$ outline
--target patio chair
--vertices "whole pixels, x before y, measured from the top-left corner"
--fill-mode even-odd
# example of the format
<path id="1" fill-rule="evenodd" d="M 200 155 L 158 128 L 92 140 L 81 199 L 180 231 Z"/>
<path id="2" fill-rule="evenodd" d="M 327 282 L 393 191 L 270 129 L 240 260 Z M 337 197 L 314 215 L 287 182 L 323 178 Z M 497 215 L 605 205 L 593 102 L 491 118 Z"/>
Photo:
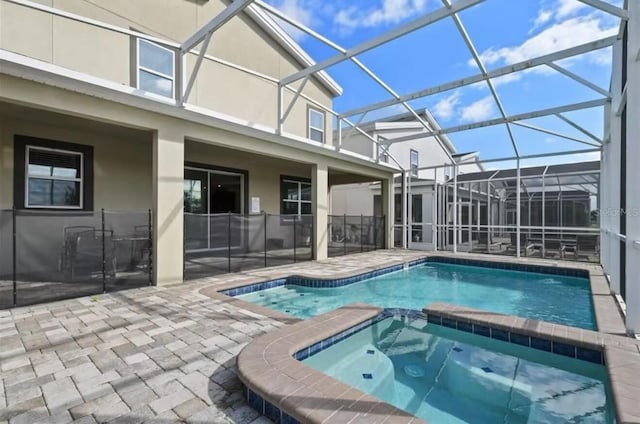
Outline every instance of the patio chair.
<path id="1" fill-rule="evenodd" d="M 565 246 L 560 239 L 549 239 L 545 238 L 544 245 L 545 252 L 545 256 L 559 256 L 560 258 L 564 258 Z"/>
<path id="2" fill-rule="evenodd" d="M 102 273 L 103 249 L 104 248 L 105 271 L 107 276 L 111 277 L 115 277 L 116 273 L 116 263 L 115 246 L 113 242 L 113 230 L 99 230 L 93 229 L 79 232 L 75 234 L 75 249 L 69 258 L 68 271 L 69 280 L 72 281 L 79 276 L 94 276 Z"/>
<path id="3" fill-rule="evenodd" d="M 577 235 L 576 239 L 576 243 L 574 253 L 575 258 L 579 258 L 588 259 L 593 255 L 597 255 L 599 251 L 598 235 Z"/>
<path id="4" fill-rule="evenodd" d="M 525 233 L 520 233 L 520 253 L 526 256 L 533 247 L 532 243 L 529 240 L 529 236 Z M 510 232 L 510 244 L 507 248 L 507 252 L 512 251 L 517 251 L 517 232 Z"/>
<path id="5" fill-rule="evenodd" d="M 478 240 L 479 244 L 486 246 L 486 250 L 490 252 L 497 250 L 500 250 L 502 246 L 502 243 L 498 242 L 493 242 L 492 237 L 489 236 L 488 232 L 482 231 L 481 230 L 478 234 Z M 515 239 L 515 233 L 514 235 L 514 241 Z"/>

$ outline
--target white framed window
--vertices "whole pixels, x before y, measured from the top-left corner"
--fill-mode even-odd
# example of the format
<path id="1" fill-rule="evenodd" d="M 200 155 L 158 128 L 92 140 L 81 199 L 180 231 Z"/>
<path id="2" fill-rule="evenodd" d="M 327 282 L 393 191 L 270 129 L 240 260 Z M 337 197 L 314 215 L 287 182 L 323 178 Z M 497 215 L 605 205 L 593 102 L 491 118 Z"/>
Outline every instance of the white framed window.
<path id="1" fill-rule="evenodd" d="M 309 107 L 308 110 L 308 138 L 311 140 L 316 141 L 321 143 L 325 143 L 325 113 L 319 110 Z"/>
<path id="2" fill-rule="evenodd" d="M 389 161 L 389 155 L 388 150 L 389 146 L 386 144 L 386 140 L 382 137 L 378 136 L 378 155 L 379 161 L 386 163 L 390 162 Z"/>
<path id="3" fill-rule="evenodd" d="M 418 176 L 419 160 L 419 152 L 415 150 L 411 149 L 410 152 L 410 169 L 411 175 L 416 176 Z"/>
<path id="4" fill-rule="evenodd" d="M 281 181 L 281 195 L 282 199 L 281 210 L 282 215 L 308 215 L 312 214 L 312 198 L 311 194 L 312 190 L 311 182 L 304 180 L 283 177 Z"/>
<path id="5" fill-rule="evenodd" d="M 454 168 L 450 165 L 446 165 L 444 168 L 444 176 L 446 180 L 450 179 L 452 176 L 452 168 Z"/>
<path id="6" fill-rule="evenodd" d="M 175 52 L 172 50 L 150 41 L 138 38 L 137 43 L 137 88 L 160 96 L 174 98 L 175 96 Z"/>
<path id="7" fill-rule="evenodd" d="M 45 148 L 27 145 L 26 150 L 25 167 L 26 171 L 25 180 L 25 208 L 70 209 L 83 209 L 83 154 L 79 152 Z"/>

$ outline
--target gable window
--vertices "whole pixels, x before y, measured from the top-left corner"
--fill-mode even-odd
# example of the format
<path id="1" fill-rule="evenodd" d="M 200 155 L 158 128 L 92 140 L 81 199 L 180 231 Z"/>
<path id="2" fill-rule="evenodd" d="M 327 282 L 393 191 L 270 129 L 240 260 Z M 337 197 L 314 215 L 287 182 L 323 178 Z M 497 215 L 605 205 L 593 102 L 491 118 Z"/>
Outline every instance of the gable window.
<path id="1" fill-rule="evenodd" d="M 303 179 L 292 177 L 282 177 L 281 178 L 281 215 L 307 215 L 312 214 L 311 182 L 307 179 Z"/>
<path id="2" fill-rule="evenodd" d="M 410 152 L 410 169 L 411 175 L 416 176 L 418 176 L 419 160 L 419 155 L 418 151 L 411 149 Z"/>
<path id="3" fill-rule="evenodd" d="M 309 107 L 308 110 L 308 139 L 322 143 L 326 142 L 325 141 L 325 113 L 319 110 Z"/>
<path id="4" fill-rule="evenodd" d="M 385 139 L 381 137 L 378 137 L 378 155 L 379 161 L 386 163 L 390 162 L 389 161 L 389 155 L 388 150 L 389 146 L 385 143 Z"/>
<path id="5" fill-rule="evenodd" d="M 93 206 L 93 147 L 91 146 L 56 141 L 16 135 L 14 139 L 14 204 L 18 208 L 92 210 Z"/>
<path id="6" fill-rule="evenodd" d="M 162 96 L 173 98 L 175 91 L 175 55 L 173 50 L 164 47 L 158 44 L 142 39 L 137 39 L 137 88 L 152 93 Z"/>

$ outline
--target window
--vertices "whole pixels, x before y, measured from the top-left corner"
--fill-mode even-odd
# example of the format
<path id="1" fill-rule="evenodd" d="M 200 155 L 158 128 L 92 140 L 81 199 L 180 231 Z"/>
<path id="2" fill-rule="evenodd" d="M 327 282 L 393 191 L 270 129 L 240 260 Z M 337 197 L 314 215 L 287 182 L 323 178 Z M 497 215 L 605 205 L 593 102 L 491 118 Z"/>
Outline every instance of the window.
<path id="1" fill-rule="evenodd" d="M 419 160 L 419 155 L 418 151 L 412 149 L 410 152 L 410 169 L 411 175 L 416 176 L 418 176 Z"/>
<path id="2" fill-rule="evenodd" d="M 25 206 L 29 208 L 59 208 L 82 209 L 82 153 L 26 146 L 26 187 Z"/>
<path id="3" fill-rule="evenodd" d="M 174 68 L 175 66 L 174 51 L 161 46 L 146 40 L 137 39 L 137 88 L 152 93 L 162 96 L 174 98 L 175 74 Z"/>
<path id="4" fill-rule="evenodd" d="M 308 110 L 308 139 L 322 143 L 326 142 L 325 141 L 325 113 L 316 109 L 309 107 Z"/>
<path id="5" fill-rule="evenodd" d="M 303 215 L 312 214 L 311 182 L 309 180 L 290 177 L 282 177 L 281 184 L 281 196 L 282 200 L 281 209 L 281 214 L 286 215 Z"/>
<path id="6" fill-rule="evenodd" d="M 14 206 L 20 208 L 93 210 L 93 147 L 85 145 L 14 135 Z"/>
<path id="7" fill-rule="evenodd" d="M 381 137 L 378 137 L 378 153 L 379 161 L 386 163 L 390 162 L 389 161 L 389 157 L 388 150 L 389 146 L 385 143 L 385 139 Z"/>
<path id="8" fill-rule="evenodd" d="M 452 176 L 452 168 L 454 168 L 450 165 L 446 165 L 444 168 L 444 174 L 445 180 L 449 180 Z"/>

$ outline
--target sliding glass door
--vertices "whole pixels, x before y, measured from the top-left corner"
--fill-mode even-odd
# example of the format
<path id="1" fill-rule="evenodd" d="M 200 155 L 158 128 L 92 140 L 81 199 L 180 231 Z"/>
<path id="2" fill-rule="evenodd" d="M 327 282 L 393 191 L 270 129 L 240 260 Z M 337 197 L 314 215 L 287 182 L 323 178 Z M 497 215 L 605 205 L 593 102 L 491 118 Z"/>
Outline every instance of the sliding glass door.
<path id="1" fill-rule="evenodd" d="M 185 168 L 184 187 L 184 194 L 186 250 L 191 251 L 221 249 L 228 247 L 230 237 L 232 247 L 240 247 L 242 239 L 242 229 L 236 224 L 234 220 L 223 214 L 240 214 L 244 209 L 244 175 L 239 173 L 193 168 Z"/>

